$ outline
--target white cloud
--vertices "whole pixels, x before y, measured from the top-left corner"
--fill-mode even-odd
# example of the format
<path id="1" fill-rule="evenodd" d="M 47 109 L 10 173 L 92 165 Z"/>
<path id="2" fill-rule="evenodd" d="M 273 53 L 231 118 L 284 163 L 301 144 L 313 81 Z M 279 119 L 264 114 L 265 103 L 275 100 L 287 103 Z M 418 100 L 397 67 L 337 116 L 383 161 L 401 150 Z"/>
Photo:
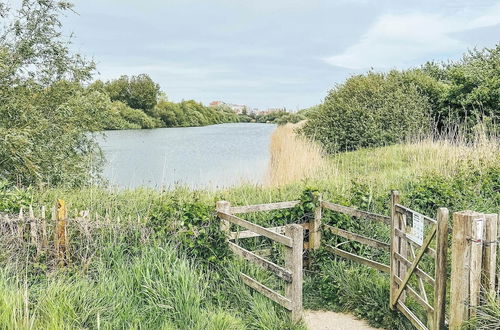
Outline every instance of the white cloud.
<path id="1" fill-rule="evenodd" d="M 455 33 L 478 28 L 493 26 L 500 23 L 500 5 L 496 5 L 483 14 L 474 16 L 465 14 L 458 16 L 444 16 L 435 14 L 419 13 L 412 13 L 396 15 L 382 15 L 356 45 L 352 45 L 339 54 L 323 59 L 329 64 L 353 69 L 380 68 L 385 69 L 406 67 L 418 64 L 435 56 L 440 56 L 457 53 L 462 53 L 466 48 L 475 45 L 469 45 L 457 38 Z"/>

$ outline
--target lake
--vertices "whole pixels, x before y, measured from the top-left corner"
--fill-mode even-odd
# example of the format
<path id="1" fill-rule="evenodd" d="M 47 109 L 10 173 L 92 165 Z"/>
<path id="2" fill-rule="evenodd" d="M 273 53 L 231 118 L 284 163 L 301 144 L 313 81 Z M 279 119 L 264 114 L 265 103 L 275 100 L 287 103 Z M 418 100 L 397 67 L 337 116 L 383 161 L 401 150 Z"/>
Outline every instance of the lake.
<path id="1" fill-rule="evenodd" d="M 188 186 L 192 188 L 203 188 L 212 189 L 231 186 L 243 183 L 259 184 L 264 182 L 268 166 L 270 137 L 276 126 L 271 124 L 245 123 L 232 123 L 199 127 L 173 128 L 164 128 L 145 130 L 131 130 L 105 131 L 106 137 L 98 139 L 107 160 L 104 175 L 112 185 L 124 188 L 132 188 L 143 186 L 168 189 L 180 185 Z"/>

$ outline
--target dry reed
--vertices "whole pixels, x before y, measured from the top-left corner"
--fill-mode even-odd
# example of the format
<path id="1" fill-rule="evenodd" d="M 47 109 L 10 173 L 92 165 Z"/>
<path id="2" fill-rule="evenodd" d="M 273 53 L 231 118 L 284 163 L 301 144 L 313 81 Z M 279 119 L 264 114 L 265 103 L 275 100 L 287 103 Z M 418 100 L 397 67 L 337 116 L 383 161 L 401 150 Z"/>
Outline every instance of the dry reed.
<path id="1" fill-rule="evenodd" d="M 267 181 L 270 186 L 280 186 L 315 176 L 323 170 L 326 163 L 320 146 L 316 143 L 308 140 L 295 132 L 303 123 L 296 124 L 287 124 L 276 128 L 271 137 L 270 148 L 271 155 Z"/>

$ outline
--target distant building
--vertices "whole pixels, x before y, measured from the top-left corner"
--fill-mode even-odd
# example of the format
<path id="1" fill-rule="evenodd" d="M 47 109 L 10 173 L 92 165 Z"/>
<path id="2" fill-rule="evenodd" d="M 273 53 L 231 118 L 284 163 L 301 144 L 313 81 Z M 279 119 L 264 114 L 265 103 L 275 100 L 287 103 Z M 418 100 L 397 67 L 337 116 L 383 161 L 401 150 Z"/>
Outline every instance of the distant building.
<path id="1" fill-rule="evenodd" d="M 213 101 L 211 102 L 210 102 L 209 106 L 212 107 L 217 107 L 225 104 L 223 103 L 225 102 L 219 101 Z"/>
<path id="2" fill-rule="evenodd" d="M 233 111 L 237 114 L 243 114 L 249 108 L 245 105 L 231 104 L 226 103 L 222 101 L 213 101 L 208 105 L 211 107 L 224 107 L 229 109 Z"/>

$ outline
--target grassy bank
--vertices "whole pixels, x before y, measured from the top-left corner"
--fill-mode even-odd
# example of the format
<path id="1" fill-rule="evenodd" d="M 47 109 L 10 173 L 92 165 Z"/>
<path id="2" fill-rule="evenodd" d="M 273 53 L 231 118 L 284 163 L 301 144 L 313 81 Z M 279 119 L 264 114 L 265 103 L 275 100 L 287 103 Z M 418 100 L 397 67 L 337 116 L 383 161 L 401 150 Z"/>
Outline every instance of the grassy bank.
<path id="1" fill-rule="evenodd" d="M 7 265 L 0 275 L 0 328 L 66 328 L 70 327 L 107 328 L 135 327 L 185 329 L 282 329 L 301 328 L 291 324 L 285 311 L 244 286 L 238 279 L 238 271 L 245 269 L 270 287 L 281 288 L 283 284 L 276 281 L 268 273 L 244 266 L 230 254 L 218 229 L 218 221 L 214 214 L 215 201 L 224 199 L 238 205 L 302 199 L 302 207 L 289 211 L 278 211 L 246 216 L 248 220 L 268 226 L 301 221 L 312 214 L 307 205 L 312 191 L 320 191 L 326 200 L 383 214 L 389 214 L 388 196 L 391 189 L 400 190 L 404 203 L 431 217 L 438 206 L 447 206 L 451 212 L 470 208 L 482 212 L 500 212 L 500 162 L 497 143 L 490 139 L 467 144 L 444 140 L 436 141 L 429 140 L 326 156 L 300 139 L 286 138 L 293 130 L 284 127 L 279 131 L 282 135 L 272 143 L 273 163 L 279 167 L 269 170 L 284 179 L 283 171 L 293 173 L 291 179 L 279 180 L 266 187 L 246 185 L 218 191 L 194 191 L 180 187 L 172 191 L 160 191 L 148 189 L 117 190 L 94 187 L 79 189 L 0 189 L 1 210 L 14 212 L 21 205 L 52 205 L 57 198 L 66 199 L 71 213 L 90 209 L 94 223 L 119 221 L 118 228 L 139 227 L 147 231 L 148 236 L 133 234 L 134 230 L 96 232 L 92 245 L 74 233 L 70 242 L 73 250 L 84 249 L 92 251 L 87 259 L 74 258 L 64 269 L 50 266 L 50 252 L 46 258 L 35 257 L 29 244 L 13 249 L 12 243 L 1 239 L 0 260 Z M 359 265 L 346 262 L 320 250 L 315 257 L 315 263 L 305 274 L 305 307 L 349 311 L 369 321 L 372 325 L 395 329 L 410 328 L 407 320 L 399 314 L 388 309 L 388 279 L 386 275 Z M 363 226 L 349 217 L 342 217 L 325 214 L 325 221 L 388 241 L 387 228 Z M 284 150 L 302 150 L 310 155 L 291 162 Z M 384 262 L 388 256 L 369 250 L 355 251 Z M 252 248 L 269 247 L 269 241 L 253 239 L 247 242 Z M 276 261 L 280 260 L 280 251 L 273 247 Z M 321 170 L 309 163 L 311 159 L 320 164 Z M 325 235 L 324 240 L 335 240 Z M 359 249 L 354 245 L 346 248 Z"/>

